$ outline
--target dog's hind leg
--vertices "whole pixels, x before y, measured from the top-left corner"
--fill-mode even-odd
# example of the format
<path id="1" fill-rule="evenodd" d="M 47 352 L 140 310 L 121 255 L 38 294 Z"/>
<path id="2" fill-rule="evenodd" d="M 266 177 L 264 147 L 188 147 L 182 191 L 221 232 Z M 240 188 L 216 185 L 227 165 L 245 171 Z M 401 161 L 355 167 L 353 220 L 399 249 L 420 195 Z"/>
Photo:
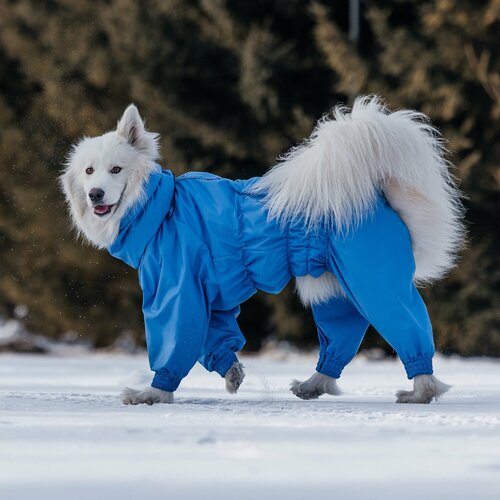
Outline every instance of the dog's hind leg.
<path id="1" fill-rule="evenodd" d="M 224 377 L 226 382 L 226 388 L 227 392 L 231 394 L 235 394 L 238 390 L 244 379 L 245 375 L 244 370 L 243 371 L 244 366 L 240 362 L 236 361 L 227 372 Z"/>
<path id="2" fill-rule="evenodd" d="M 317 327 L 320 346 L 320 354 L 315 374 L 304 382 L 293 380 L 289 389 L 298 397 L 306 400 L 315 399 L 324 394 L 340 395 L 341 391 L 337 386 L 337 381 L 345 365 L 353 358 L 357 351 L 368 326 L 368 322 L 357 310 L 353 303 L 344 298 L 333 297 L 326 302 L 312 305 L 313 314 Z"/>
<path id="3" fill-rule="evenodd" d="M 413 390 L 409 391 L 401 390 L 396 393 L 397 403 L 429 404 L 434 399 L 436 400 L 451 388 L 451 386 L 444 383 L 437 379 L 435 376 L 423 374 L 424 375 L 416 375 L 413 380 L 414 384 Z"/>
<path id="4" fill-rule="evenodd" d="M 336 396 L 342 394 L 342 391 L 338 388 L 336 379 L 317 372 L 307 380 L 302 382 L 294 379 L 290 385 L 290 389 L 294 395 L 304 400 L 316 399 L 323 394 L 328 394 Z"/>

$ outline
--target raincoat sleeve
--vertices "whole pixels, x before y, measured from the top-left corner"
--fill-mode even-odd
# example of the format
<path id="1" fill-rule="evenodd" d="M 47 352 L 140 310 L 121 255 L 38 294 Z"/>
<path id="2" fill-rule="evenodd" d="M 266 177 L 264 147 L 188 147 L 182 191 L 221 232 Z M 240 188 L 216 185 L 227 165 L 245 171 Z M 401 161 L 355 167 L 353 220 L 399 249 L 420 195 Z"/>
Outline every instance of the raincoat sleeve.
<path id="1" fill-rule="evenodd" d="M 217 287 L 214 276 L 211 258 L 205 246 L 200 242 L 178 237 L 173 241 L 163 245 L 163 251 L 152 250 L 147 254 L 156 256 L 141 265 L 140 279 L 144 294 L 143 308 L 150 367 L 155 373 L 151 386 L 167 391 L 175 391 L 183 378 L 187 375 L 200 356 L 204 346 L 210 322 L 210 306 L 217 292 Z"/>
<path id="2" fill-rule="evenodd" d="M 211 313 L 208 331 L 203 351 L 199 361 L 208 371 L 214 371 L 224 377 L 235 361 L 237 361 L 237 357 L 235 353 L 241 350 L 245 343 L 245 339 L 239 327 L 237 320 L 241 307 L 237 306 L 229 310 L 212 310 Z"/>

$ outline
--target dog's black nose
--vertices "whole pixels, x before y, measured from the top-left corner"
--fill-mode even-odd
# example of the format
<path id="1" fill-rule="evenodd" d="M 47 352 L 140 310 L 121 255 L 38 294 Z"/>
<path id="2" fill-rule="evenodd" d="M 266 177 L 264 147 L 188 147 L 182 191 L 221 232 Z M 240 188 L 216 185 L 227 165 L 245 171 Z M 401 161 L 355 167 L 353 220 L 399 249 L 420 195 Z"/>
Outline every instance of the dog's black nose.
<path id="1" fill-rule="evenodd" d="M 105 193 L 102 189 L 96 188 L 92 188 L 94 189 L 91 189 L 88 195 L 91 201 L 95 204 L 102 202 Z"/>

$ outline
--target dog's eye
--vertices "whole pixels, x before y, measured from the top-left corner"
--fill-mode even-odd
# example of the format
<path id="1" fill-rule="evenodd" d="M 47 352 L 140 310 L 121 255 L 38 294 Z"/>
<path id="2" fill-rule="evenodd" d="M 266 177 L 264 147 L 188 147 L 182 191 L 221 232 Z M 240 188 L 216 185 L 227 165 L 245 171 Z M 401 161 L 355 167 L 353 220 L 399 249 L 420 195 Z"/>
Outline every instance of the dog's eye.
<path id="1" fill-rule="evenodd" d="M 122 169 L 121 167 L 115 166 L 111 169 L 111 173 L 116 174 L 118 174 Z"/>
<path id="2" fill-rule="evenodd" d="M 90 175 L 94 172 L 94 168 L 93 167 L 90 167 L 86 168 L 86 172 L 89 176 Z"/>

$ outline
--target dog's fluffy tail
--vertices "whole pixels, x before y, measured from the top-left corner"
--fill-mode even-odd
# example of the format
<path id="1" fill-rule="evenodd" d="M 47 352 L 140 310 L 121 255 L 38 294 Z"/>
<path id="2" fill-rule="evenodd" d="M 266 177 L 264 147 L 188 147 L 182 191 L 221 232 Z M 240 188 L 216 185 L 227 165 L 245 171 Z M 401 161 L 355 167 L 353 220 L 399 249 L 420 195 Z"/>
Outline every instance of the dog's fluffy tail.
<path id="1" fill-rule="evenodd" d="M 411 110 L 388 111 L 378 97 L 357 97 L 352 109 L 338 107 L 333 110 L 333 115 L 322 118 L 308 140 L 288 153 L 254 185 L 253 191 L 263 194 L 270 217 L 285 223 L 294 217 L 303 217 L 310 230 L 319 224 L 332 224 L 339 230 L 346 230 L 360 222 L 370 211 L 379 190 L 383 190 L 391 206 L 398 212 L 410 231 L 416 264 L 415 282 L 425 283 L 439 278 L 453 266 L 463 235 L 461 196 L 450 173 L 441 137 L 425 115 Z"/>

